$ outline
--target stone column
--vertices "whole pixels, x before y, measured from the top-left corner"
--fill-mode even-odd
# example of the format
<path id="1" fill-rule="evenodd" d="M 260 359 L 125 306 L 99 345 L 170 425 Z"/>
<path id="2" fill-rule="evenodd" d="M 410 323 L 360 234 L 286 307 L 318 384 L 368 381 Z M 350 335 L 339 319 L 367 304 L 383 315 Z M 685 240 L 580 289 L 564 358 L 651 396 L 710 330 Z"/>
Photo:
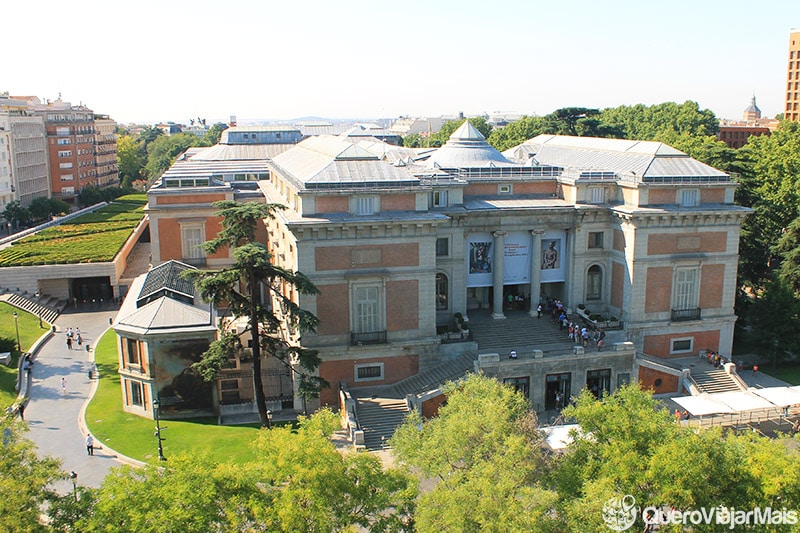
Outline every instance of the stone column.
<path id="1" fill-rule="evenodd" d="M 530 254 L 531 259 L 530 282 L 530 303 L 529 316 L 535 316 L 541 293 L 541 245 L 543 230 L 530 230 L 532 238 L 532 242 Z"/>
<path id="2" fill-rule="evenodd" d="M 494 259 L 492 267 L 493 269 L 493 302 L 492 319 L 504 319 L 506 318 L 503 312 L 504 300 L 503 296 L 504 266 L 504 248 L 506 232 L 500 231 L 491 232 L 494 238 Z"/>

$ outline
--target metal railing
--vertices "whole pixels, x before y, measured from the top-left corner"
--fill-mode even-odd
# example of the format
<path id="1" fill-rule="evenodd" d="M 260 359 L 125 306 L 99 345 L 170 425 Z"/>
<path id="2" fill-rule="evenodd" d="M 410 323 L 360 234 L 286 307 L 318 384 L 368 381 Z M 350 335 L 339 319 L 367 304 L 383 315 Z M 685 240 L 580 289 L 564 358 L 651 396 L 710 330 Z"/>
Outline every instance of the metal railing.
<path id="1" fill-rule="evenodd" d="M 678 310 L 674 309 L 671 310 L 671 321 L 675 322 L 697 320 L 701 320 L 701 308 L 694 308 L 690 309 L 682 309 Z"/>
<path id="2" fill-rule="evenodd" d="M 356 346 L 364 345 L 385 344 L 388 342 L 387 337 L 387 330 L 371 332 L 351 332 L 351 345 Z"/>

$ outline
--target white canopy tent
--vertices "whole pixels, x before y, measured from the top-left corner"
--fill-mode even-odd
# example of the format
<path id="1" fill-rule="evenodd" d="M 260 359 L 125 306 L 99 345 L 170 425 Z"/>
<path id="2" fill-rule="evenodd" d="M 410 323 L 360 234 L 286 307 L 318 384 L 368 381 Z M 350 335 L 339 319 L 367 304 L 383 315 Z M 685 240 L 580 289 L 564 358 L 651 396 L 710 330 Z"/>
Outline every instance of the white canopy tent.
<path id="1" fill-rule="evenodd" d="M 771 388 L 757 389 L 749 389 L 755 394 L 778 406 L 786 407 L 800 404 L 800 387 L 769 387 Z"/>
<path id="2" fill-rule="evenodd" d="M 673 401 L 682 407 L 694 416 L 702 416 L 714 414 L 733 413 L 733 409 L 727 405 L 714 399 L 712 394 L 702 394 L 697 396 L 689 396 L 672 398 Z"/>

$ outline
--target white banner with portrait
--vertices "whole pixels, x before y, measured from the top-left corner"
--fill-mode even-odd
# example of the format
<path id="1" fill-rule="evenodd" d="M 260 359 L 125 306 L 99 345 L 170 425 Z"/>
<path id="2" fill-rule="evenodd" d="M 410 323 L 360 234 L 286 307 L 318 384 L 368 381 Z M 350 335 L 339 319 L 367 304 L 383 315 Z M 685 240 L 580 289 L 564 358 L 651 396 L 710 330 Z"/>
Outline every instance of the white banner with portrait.
<path id="1" fill-rule="evenodd" d="M 495 261 L 494 237 L 489 233 L 478 233 L 469 235 L 467 243 L 467 287 L 488 287 L 493 285 L 493 276 Z M 531 268 L 531 236 L 529 232 L 509 232 L 504 238 L 503 285 L 529 284 Z"/>

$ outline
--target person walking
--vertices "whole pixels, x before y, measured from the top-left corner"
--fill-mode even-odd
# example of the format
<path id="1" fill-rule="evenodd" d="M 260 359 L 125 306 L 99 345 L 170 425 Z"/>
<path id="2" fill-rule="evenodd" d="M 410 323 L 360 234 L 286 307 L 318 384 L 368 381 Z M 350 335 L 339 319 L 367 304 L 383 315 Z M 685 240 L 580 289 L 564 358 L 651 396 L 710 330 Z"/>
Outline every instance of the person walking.
<path id="1" fill-rule="evenodd" d="M 542 305 L 540 302 L 537 307 L 537 318 L 540 319 L 542 314 Z"/>
<path id="2" fill-rule="evenodd" d="M 25 403 L 23 400 L 23 402 L 19 404 L 18 411 L 20 418 L 20 419 L 24 421 L 25 420 L 24 417 Z"/>
<path id="3" fill-rule="evenodd" d="M 60 383 L 61 383 L 62 393 L 65 394 L 66 394 L 67 390 L 67 386 L 66 379 L 63 377 L 62 376 Z"/>
<path id="4" fill-rule="evenodd" d="M 87 454 L 90 456 L 93 456 L 94 446 L 93 438 L 91 434 L 87 434 L 86 441 Z"/>
<path id="5" fill-rule="evenodd" d="M 753 377 L 757 377 L 758 372 L 759 368 L 758 365 L 754 365 L 753 368 Z"/>
<path id="6" fill-rule="evenodd" d="M 68 350 L 72 350 L 72 337 L 70 336 L 69 335 L 66 339 L 66 343 Z"/>

